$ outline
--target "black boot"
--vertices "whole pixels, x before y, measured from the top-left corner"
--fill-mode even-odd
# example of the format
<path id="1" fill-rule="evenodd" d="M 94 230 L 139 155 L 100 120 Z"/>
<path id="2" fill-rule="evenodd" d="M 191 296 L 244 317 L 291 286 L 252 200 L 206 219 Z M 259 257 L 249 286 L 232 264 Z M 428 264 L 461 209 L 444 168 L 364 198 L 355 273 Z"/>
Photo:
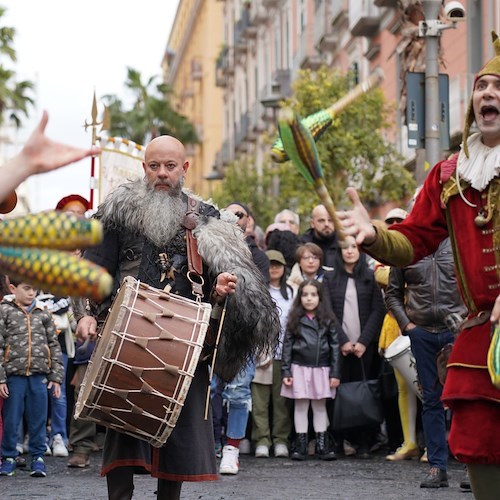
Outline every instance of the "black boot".
<path id="1" fill-rule="evenodd" d="M 307 455 L 307 444 L 308 446 L 307 437 L 307 433 L 298 433 L 296 436 L 296 441 L 295 448 L 291 455 L 291 460 L 299 460 L 301 461 L 306 459 Z"/>
<path id="2" fill-rule="evenodd" d="M 336 460 L 336 456 L 334 451 L 330 444 L 329 436 L 325 431 L 320 433 L 316 433 L 316 453 L 318 457 L 322 460 Z"/>

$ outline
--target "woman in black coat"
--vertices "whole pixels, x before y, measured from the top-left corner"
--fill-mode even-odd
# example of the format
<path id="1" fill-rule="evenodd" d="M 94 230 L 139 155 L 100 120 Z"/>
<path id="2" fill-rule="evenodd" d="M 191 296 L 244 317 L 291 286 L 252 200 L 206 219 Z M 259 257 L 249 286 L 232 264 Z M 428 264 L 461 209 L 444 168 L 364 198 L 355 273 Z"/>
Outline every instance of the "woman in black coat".
<path id="1" fill-rule="evenodd" d="M 367 265 L 366 255 L 360 252 L 353 238 L 348 235 L 335 256 L 335 266 L 333 271 L 325 274 L 324 285 L 329 295 L 332 308 L 342 328 L 339 332 L 339 340 L 342 357 L 341 383 L 362 380 L 363 376 L 363 367 L 367 379 L 377 378 L 380 368 L 380 359 L 377 353 L 377 343 L 386 310 L 380 290 L 375 280 L 373 271 Z M 346 437 L 353 444 L 357 445 L 357 453 L 360 458 L 368 458 L 370 446 L 375 429 L 358 428 L 346 433 Z"/>

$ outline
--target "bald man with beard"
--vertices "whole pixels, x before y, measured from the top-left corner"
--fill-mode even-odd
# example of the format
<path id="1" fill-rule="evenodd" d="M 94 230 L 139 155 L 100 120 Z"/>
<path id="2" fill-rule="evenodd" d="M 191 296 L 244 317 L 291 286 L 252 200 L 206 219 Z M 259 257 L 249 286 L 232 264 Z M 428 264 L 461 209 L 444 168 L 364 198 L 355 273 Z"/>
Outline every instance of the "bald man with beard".
<path id="1" fill-rule="evenodd" d="M 193 211 L 194 197 L 182 189 L 189 166 L 183 144 L 172 136 L 161 136 L 152 140 L 146 148 L 143 166 L 145 174 L 144 179 L 123 184 L 108 196 L 95 215 L 104 226 L 104 243 L 85 252 L 86 258 L 105 267 L 114 278 L 114 291 L 109 300 L 99 304 L 91 302 L 89 314 L 79 319 L 77 334 L 80 338 L 95 337 L 98 325 L 104 321 L 113 297 L 125 276 L 131 276 L 157 289 L 165 289 L 184 297 L 193 298 L 191 284 L 187 277 L 188 262 L 186 236 L 187 214 Z M 197 199 L 196 216 L 197 224 L 193 232 L 203 264 L 203 300 L 218 306 L 230 295 L 217 356 L 216 374 L 224 380 L 231 380 L 245 364 L 248 358 L 264 351 L 274 343 L 279 331 L 279 319 L 261 274 L 257 271 L 242 232 L 233 220 L 221 220 L 219 212 L 211 205 Z M 133 474 L 146 472 L 158 478 L 157 498 L 172 500 L 180 498 L 182 481 L 208 481 L 218 479 L 217 474 L 211 416 L 203 418 L 207 390 L 211 347 L 206 345 L 176 426 L 164 446 L 158 449 L 139 439 L 108 429 L 104 447 L 102 472 L 107 478 L 109 498 L 113 500 L 131 499 L 134 489 Z M 214 306 L 210 328 L 216 332 L 219 325 Z"/>
<path id="2" fill-rule="evenodd" d="M 338 245 L 337 236 L 335 232 L 333 221 L 326 208 L 322 205 L 316 205 L 311 212 L 310 225 L 311 227 L 304 233 L 300 239 L 301 243 L 314 243 L 320 247 L 324 255 L 324 266 L 331 268 L 333 267 L 335 254 L 338 249 Z"/>

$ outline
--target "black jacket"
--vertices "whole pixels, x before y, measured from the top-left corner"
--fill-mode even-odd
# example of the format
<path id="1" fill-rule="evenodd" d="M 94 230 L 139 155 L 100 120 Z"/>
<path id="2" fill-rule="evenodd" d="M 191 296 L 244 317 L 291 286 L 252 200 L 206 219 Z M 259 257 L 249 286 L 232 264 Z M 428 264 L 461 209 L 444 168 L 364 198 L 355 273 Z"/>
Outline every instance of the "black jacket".
<path id="1" fill-rule="evenodd" d="M 363 276 L 354 276 L 358 301 L 360 325 L 361 325 L 361 335 L 357 341 L 366 346 L 378 339 L 383 321 L 386 312 L 380 290 L 374 278 L 373 272 L 369 271 Z M 345 297 L 348 279 L 350 275 L 343 271 L 325 272 L 323 283 L 329 295 L 331 302 L 331 306 L 339 323 L 342 325 L 344 312 Z M 350 341 L 341 328 L 339 334 L 340 345 Z"/>
<path id="2" fill-rule="evenodd" d="M 252 255 L 252 259 L 261 272 L 263 276 L 266 283 L 269 283 L 270 278 L 269 273 L 270 262 L 267 256 L 258 246 L 254 237 L 252 236 L 247 236 L 245 239 L 248 245 Z"/>
<path id="3" fill-rule="evenodd" d="M 291 331 L 287 330 L 284 339 L 282 361 L 282 378 L 291 377 L 291 363 L 303 366 L 314 367 L 330 367 L 329 378 L 340 378 L 340 355 L 338 335 L 338 327 L 335 321 L 331 321 L 325 326 L 319 326 L 316 318 L 310 319 L 304 315 L 300 320 L 299 335 L 294 335 Z"/>
<path id="4" fill-rule="evenodd" d="M 466 309 L 460 297 L 455 275 L 454 262 L 450 241 L 448 237 L 441 243 L 436 252 L 405 268 L 391 268 L 389 281 L 385 296 L 385 301 L 387 309 L 392 312 L 401 330 L 404 331 L 407 325 L 411 322 L 429 331 L 437 333 L 450 329 L 446 324 L 446 317 L 452 313 L 456 313 L 463 317 L 466 313 Z"/>

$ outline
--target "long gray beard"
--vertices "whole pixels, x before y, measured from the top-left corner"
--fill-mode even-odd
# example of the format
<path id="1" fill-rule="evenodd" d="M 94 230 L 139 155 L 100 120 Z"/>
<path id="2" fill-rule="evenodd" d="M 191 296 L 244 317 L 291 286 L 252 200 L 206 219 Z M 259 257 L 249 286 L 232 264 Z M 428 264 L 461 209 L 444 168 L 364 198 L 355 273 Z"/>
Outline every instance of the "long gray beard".
<path id="1" fill-rule="evenodd" d="M 180 195 L 180 194 L 162 191 L 148 190 L 147 196 L 144 198 L 143 211 L 143 231 L 145 236 L 158 247 L 162 247 L 175 237 L 181 226 L 186 211 L 186 207 Z"/>

